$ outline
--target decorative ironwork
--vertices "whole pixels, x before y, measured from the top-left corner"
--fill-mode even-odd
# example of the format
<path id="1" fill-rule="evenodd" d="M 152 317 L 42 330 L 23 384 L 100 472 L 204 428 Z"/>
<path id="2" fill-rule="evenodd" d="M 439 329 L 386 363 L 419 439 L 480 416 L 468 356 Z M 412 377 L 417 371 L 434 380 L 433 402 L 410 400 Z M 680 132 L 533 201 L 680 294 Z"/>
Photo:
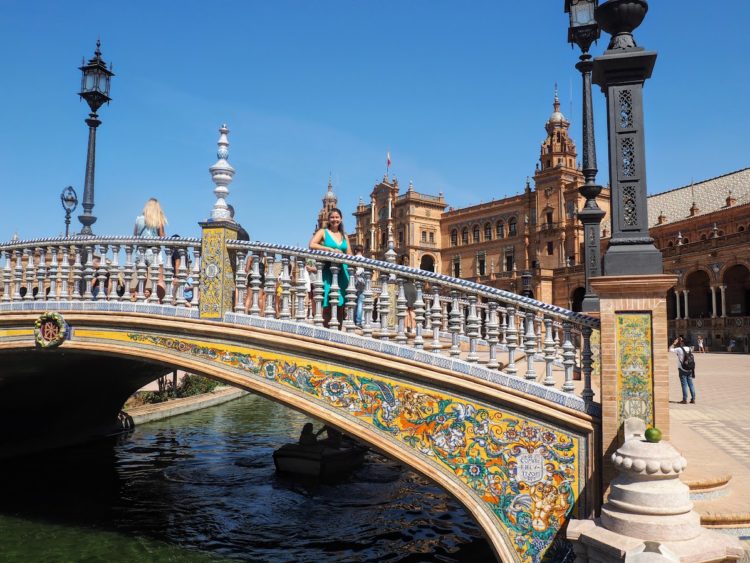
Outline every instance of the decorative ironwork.
<path id="1" fill-rule="evenodd" d="M 632 98 L 631 92 L 628 88 L 620 91 L 618 96 L 619 112 L 618 112 L 620 121 L 619 125 L 621 129 L 632 128 L 633 125 Z"/>
<path id="2" fill-rule="evenodd" d="M 626 186 L 622 189 L 623 199 L 623 216 L 625 224 L 630 226 L 634 226 L 638 224 L 638 219 L 636 199 L 636 191 L 634 186 Z"/>
<path id="3" fill-rule="evenodd" d="M 37 346 L 41 348 L 54 348 L 59 346 L 65 341 L 67 334 L 67 325 L 63 318 L 59 313 L 51 312 L 45 312 L 35 321 L 34 328 L 34 335 Z"/>
<path id="4" fill-rule="evenodd" d="M 623 177 L 633 177 L 635 174 L 635 144 L 632 138 L 623 138 L 621 145 L 622 171 Z"/>

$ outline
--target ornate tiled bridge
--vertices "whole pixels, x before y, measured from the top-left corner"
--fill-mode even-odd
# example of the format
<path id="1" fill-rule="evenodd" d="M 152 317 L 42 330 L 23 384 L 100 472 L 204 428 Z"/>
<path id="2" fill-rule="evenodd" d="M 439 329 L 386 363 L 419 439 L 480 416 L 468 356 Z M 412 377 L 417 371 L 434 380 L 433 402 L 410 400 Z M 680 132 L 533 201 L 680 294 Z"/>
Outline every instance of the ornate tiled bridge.
<path id="1" fill-rule="evenodd" d="M 569 517 L 588 517 L 599 503 L 600 405 L 596 402 L 599 320 L 472 282 L 360 257 L 236 240 L 236 224 L 219 221 L 204 223 L 202 239 L 149 239 L 125 237 L 80 237 L 12 242 L 1 246 L 0 348 L 3 368 L 0 380 L 0 437 L 5 454 L 36 446 L 112 432 L 126 398 L 150 379 L 179 367 L 265 396 L 331 424 L 429 477 L 454 495 L 477 518 L 501 560 L 539 561 Z M 335 272 L 345 264 L 351 270 L 362 268 L 365 283 L 362 327 L 353 322 L 357 298 L 356 287 L 338 288 Z M 333 270 L 332 319 L 337 319 L 337 294 L 344 295 L 344 322 L 325 328 L 322 312 L 324 266 Z M 406 331 L 407 305 L 404 288 L 409 283 L 416 289 L 415 331 Z M 303 271 L 314 263 L 310 299 Z M 161 299 L 150 287 L 165 286 Z"/>

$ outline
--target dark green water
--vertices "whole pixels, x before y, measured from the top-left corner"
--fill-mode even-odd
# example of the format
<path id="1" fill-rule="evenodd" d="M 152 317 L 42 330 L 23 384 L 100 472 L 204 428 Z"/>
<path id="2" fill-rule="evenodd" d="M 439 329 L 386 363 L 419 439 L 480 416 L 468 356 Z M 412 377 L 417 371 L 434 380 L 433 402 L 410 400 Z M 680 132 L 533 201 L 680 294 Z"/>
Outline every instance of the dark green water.
<path id="1" fill-rule="evenodd" d="M 130 435 L 37 456 L 4 462 L 0 469 L 0 561 L 26 562 L 207 561 L 490 561 L 494 556 L 475 523 L 461 507 L 441 489 L 403 467 L 376 454 L 369 454 L 364 467 L 335 484 L 304 482 L 275 475 L 271 454 L 275 448 L 297 437 L 305 416 L 254 395 L 227 404 L 139 427 Z"/>

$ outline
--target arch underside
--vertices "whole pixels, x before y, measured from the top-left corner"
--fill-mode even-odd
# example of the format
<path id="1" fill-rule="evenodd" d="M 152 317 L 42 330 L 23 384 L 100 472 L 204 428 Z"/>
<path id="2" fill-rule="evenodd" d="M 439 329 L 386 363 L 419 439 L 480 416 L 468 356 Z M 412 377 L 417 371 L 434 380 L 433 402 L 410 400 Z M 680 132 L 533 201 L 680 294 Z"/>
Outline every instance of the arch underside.
<path id="1" fill-rule="evenodd" d="M 178 331 L 151 326 L 113 326 L 71 321 L 73 336 L 56 350 L 33 350 L 33 336 L 0 329 L 0 347 L 24 356 L 24 365 L 44 364 L 51 368 L 62 365 L 54 359 L 68 357 L 68 368 L 58 377 L 76 389 L 91 388 L 86 396 L 116 417 L 126 397 L 144 383 L 175 367 L 205 375 L 268 397 L 338 427 L 439 483 L 470 511 L 503 561 L 538 561 L 569 517 L 586 517 L 589 506 L 584 489 L 591 476 L 590 458 L 593 428 L 567 423 L 564 415 L 555 420 L 555 408 L 542 409 L 535 415 L 476 381 L 468 385 L 453 385 L 445 378 L 423 376 L 408 365 L 393 366 L 370 353 L 357 356 L 316 344 L 298 350 L 281 336 L 257 339 L 244 330 L 245 337 L 207 331 L 193 320 Z M 27 370 L 13 378 L 16 386 L 25 378 L 34 378 Z M 0 396 L 8 395 L 5 378 L 0 381 Z M 58 419 L 69 414 L 63 405 Z"/>

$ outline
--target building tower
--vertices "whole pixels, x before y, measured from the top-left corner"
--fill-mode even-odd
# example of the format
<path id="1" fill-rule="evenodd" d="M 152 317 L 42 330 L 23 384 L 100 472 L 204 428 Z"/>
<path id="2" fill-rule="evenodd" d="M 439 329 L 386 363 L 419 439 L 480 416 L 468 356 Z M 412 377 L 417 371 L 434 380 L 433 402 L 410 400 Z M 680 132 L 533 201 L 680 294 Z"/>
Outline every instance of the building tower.
<path id="1" fill-rule="evenodd" d="M 331 177 L 329 176 L 327 191 L 322 200 L 323 205 L 318 215 L 318 218 L 314 233 L 321 228 L 327 228 L 328 223 L 327 219 L 329 214 L 332 209 L 337 208 L 338 202 L 337 196 L 333 192 Z"/>
<path id="2" fill-rule="evenodd" d="M 539 162 L 534 176 L 535 196 L 530 202 L 530 219 L 535 236 L 531 236 L 530 245 L 531 262 L 539 268 L 551 269 L 579 263 L 581 259 L 579 248 L 579 226 L 575 216 L 579 205 L 577 189 L 584 181 L 581 171 L 577 168 L 575 143 L 569 136 L 570 123 L 560 111 L 560 104 L 556 88 L 553 103 L 553 112 L 545 124 L 547 135 L 541 146 Z"/>

